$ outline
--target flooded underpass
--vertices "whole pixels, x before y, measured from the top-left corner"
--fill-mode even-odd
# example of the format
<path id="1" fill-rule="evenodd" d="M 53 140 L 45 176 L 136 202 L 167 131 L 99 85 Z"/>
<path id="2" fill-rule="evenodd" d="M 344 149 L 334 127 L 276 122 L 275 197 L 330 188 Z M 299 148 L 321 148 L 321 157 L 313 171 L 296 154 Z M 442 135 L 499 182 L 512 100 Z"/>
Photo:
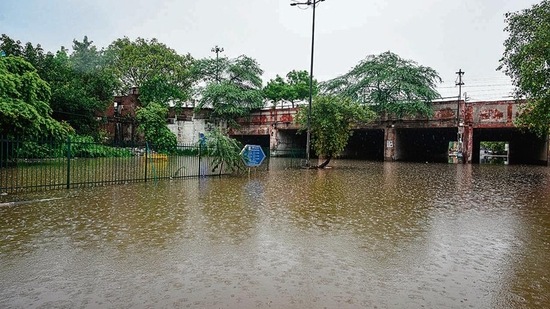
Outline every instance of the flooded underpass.
<path id="1" fill-rule="evenodd" d="M 6 203 L 11 196 L 4 196 L 0 214 L 0 308 L 391 308 L 546 308 L 550 300 L 550 192 L 550 174 L 545 166 L 498 166 L 349 161 L 335 161 L 331 170 L 283 169 L 283 159 L 272 158 L 270 171 L 252 173 L 248 176 L 175 180 L 48 192 L 17 196 L 17 203 Z"/>

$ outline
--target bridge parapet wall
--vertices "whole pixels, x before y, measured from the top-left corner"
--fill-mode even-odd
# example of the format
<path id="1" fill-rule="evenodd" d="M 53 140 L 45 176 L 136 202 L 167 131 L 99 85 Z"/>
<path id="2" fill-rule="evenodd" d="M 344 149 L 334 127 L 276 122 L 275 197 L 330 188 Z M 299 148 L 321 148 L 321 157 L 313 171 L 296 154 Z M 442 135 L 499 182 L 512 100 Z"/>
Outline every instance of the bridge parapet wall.
<path id="1" fill-rule="evenodd" d="M 508 100 L 504 101 L 475 102 L 467 103 L 466 109 L 465 123 L 476 128 L 514 127 L 514 122 L 518 115 L 524 101 Z"/>
<path id="2" fill-rule="evenodd" d="M 398 117 L 390 115 L 382 115 L 377 119 L 370 123 L 363 125 L 357 128 L 384 128 L 391 124 L 401 127 L 414 127 L 418 128 L 441 127 L 456 127 L 461 123 L 475 127 L 485 127 L 489 128 L 494 127 L 514 127 L 513 123 L 519 112 L 520 108 L 524 101 L 511 100 L 468 102 L 454 100 L 454 101 L 432 102 L 433 115 L 431 117 L 419 116 L 410 116 Z M 233 132 L 238 133 L 242 131 L 248 134 L 267 134 L 266 130 L 260 128 L 269 126 L 280 129 L 289 129 L 294 130 L 300 127 L 295 123 L 295 119 L 298 108 L 286 108 L 284 109 L 267 109 L 253 112 L 250 117 L 242 118 L 238 120 L 242 128 Z M 457 109 L 460 109 L 460 117 L 457 117 Z"/>
<path id="3" fill-rule="evenodd" d="M 254 112 L 248 117 L 239 118 L 237 122 L 240 124 L 240 128 L 230 130 L 230 135 L 270 135 L 273 129 L 294 130 L 299 128 L 295 121 L 294 122 L 298 108 L 286 108 L 284 109 L 267 109 Z"/>
<path id="4" fill-rule="evenodd" d="M 444 127 L 457 127 L 457 108 L 459 105 L 459 101 L 445 101 L 443 102 L 433 102 L 432 105 L 433 115 L 429 117 L 418 115 L 409 115 L 401 117 L 385 114 L 371 122 L 362 126 L 364 128 L 381 128 L 393 126 L 403 128 L 421 128 Z M 460 101 L 461 114 L 463 114 L 464 102 Z"/>

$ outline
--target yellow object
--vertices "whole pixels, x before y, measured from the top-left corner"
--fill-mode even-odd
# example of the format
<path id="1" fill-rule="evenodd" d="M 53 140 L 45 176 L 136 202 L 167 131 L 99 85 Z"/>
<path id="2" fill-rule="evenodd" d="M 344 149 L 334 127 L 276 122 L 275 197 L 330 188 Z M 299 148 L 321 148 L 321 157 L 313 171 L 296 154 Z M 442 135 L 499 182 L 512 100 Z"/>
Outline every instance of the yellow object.
<path id="1" fill-rule="evenodd" d="M 167 161 L 168 159 L 167 155 L 165 154 L 164 154 L 153 153 L 148 155 L 148 159 L 154 160 L 157 161 Z"/>

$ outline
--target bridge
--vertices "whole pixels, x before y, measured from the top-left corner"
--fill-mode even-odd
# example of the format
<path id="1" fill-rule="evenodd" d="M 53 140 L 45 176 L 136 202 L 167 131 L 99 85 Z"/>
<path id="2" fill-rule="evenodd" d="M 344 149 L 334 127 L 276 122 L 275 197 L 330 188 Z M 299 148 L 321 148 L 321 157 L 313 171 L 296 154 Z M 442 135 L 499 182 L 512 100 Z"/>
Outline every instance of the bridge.
<path id="1" fill-rule="evenodd" d="M 536 164 L 549 165 L 549 147 L 548 138 L 541 138 L 514 125 L 514 121 L 523 102 L 514 100 L 469 102 L 455 100 L 435 102 L 432 105 L 434 113 L 432 117 L 416 117 L 394 118 L 386 116 L 380 117 L 372 122 L 356 127 L 347 147 L 341 157 L 393 161 L 449 162 L 450 142 L 458 141 L 464 163 L 480 163 L 481 141 L 506 141 L 509 146 L 508 164 Z M 254 113 L 248 118 L 239 120 L 241 127 L 230 131 L 230 135 L 245 143 L 257 144 L 270 148 L 272 156 L 284 155 L 293 149 L 305 149 L 307 134 L 298 132 L 299 127 L 294 121 L 298 108 L 284 108 L 282 109 L 265 109 Z"/>

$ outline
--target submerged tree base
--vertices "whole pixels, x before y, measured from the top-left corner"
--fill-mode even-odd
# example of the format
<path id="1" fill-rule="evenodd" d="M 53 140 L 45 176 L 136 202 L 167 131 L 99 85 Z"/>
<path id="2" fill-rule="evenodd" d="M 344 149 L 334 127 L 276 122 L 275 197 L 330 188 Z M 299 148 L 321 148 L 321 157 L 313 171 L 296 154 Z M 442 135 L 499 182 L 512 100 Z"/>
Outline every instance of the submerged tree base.
<path id="1" fill-rule="evenodd" d="M 331 160 L 332 158 L 332 156 L 328 156 L 323 163 L 318 166 L 318 168 L 325 168 Z"/>
<path id="2" fill-rule="evenodd" d="M 328 163 L 331 161 L 332 157 L 330 156 L 331 157 L 327 157 L 324 162 L 319 165 L 311 165 L 313 166 L 304 165 L 300 168 L 305 169 L 322 169 L 327 168 Z"/>

